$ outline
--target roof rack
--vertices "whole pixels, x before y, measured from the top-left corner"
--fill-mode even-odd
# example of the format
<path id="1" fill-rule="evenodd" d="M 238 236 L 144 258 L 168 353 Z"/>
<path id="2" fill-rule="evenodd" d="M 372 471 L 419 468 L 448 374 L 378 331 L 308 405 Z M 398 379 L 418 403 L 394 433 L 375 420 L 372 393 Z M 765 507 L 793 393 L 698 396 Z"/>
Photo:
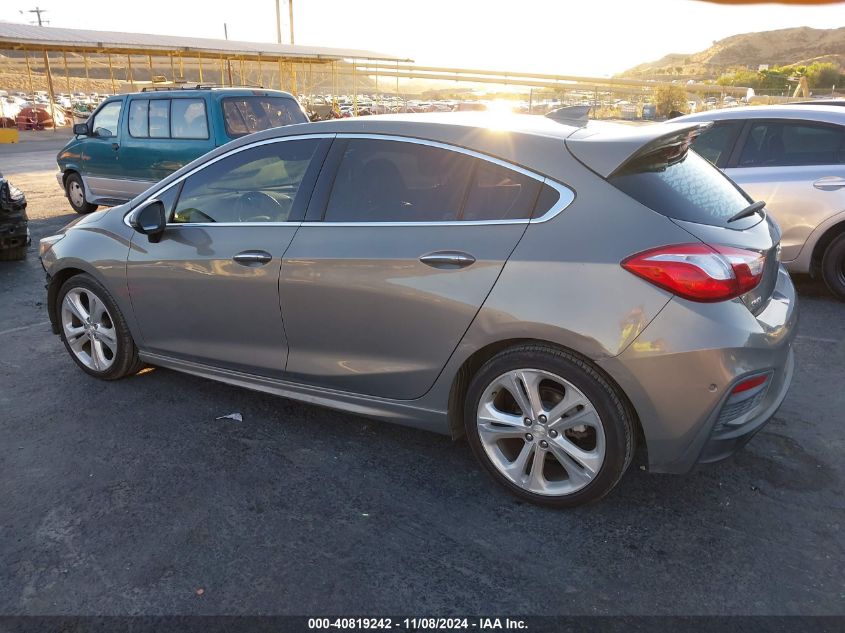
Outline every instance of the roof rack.
<path id="1" fill-rule="evenodd" d="M 173 90 L 209 90 L 217 88 L 253 88 L 266 89 L 261 85 L 256 85 L 248 84 L 241 86 L 230 86 L 223 84 L 200 83 L 194 84 L 187 84 L 179 83 L 163 86 L 146 86 L 141 89 L 141 92 L 170 91 Z"/>

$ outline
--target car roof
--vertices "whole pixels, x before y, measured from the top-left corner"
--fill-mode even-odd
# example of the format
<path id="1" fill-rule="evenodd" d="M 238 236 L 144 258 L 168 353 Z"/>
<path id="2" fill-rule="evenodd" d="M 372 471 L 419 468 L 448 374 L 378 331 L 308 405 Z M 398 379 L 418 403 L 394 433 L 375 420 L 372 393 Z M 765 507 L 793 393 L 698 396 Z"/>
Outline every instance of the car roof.
<path id="1" fill-rule="evenodd" d="M 791 119 L 808 120 L 845 125 L 845 108 L 834 105 L 799 105 L 771 105 L 749 106 L 714 110 L 682 116 L 670 120 L 673 122 L 699 122 L 729 120 L 768 119 Z"/>
<path id="2" fill-rule="evenodd" d="M 156 88 L 117 95 L 114 97 L 136 96 L 142 95 L 147 97 L 154 96 L 191 96 L 206 95 L 210 94 L 217 97 L 236 96 L 269 96 L 295 98 L 292 94 L 284 91 L 263 88 L 243 87 L 200 87 L 198 88 Z"/>
<path id="3" fill-rule="evenodd" d="M 498 113 L 473 111 L 467 112 L 414 113 L 376 115 L 361 117 L 337 119 L 312 123 L 310 127 L 313 132 L 395 134 L 402 129 L 401 135 L 427 137 L 426 133 L 438 136 L 449 133 L 449 128 L 485 130 L 495 133 L 513 133 L 559 139 L 563 140 L 579 128 L 560 123 L 543 116 L 522 114 Z"/>

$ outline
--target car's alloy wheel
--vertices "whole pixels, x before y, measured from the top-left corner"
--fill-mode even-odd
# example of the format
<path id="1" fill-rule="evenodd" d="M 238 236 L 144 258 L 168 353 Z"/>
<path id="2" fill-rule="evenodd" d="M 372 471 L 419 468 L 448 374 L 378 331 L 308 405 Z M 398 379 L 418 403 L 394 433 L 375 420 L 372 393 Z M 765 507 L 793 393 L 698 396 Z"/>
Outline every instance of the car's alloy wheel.
<path id="1" fill-rule="evenodd" d="M 102 300 L 92 291 L 86 288 L 74 288 L 65 294 L 61 307 L 61 323 L 65 337 L 72 352 L 80 363 L 97 372 L 105 372 L 113 365 L 118 349 L 118 342 L 113 319 Z"/>
<path id="2" fill-rule="evenodd" d="M 600 499 L 615 487 L 633 458 L 635 414 L 617 387 L 590 361 L 569 351 L 539 343 L 516 346 L 497 353 L 479 369 L 468 385 L 464 408 L 464 426 L 470 446 L 479 462 L 492 477 L 517 496 L 533 502 L 556 507 L 572 507 Z"/>
<path id="3" fill-rule="evenodd" d="M 68 279 L 59 290 L 56 309 L 62 340 L 75 362 L 86 372 L 99 378 L 110 380 L 117 379 L 137 372 L 142 366 L 137 350 L 124 318 L 109 292 L 92 277 L 86 274 L 81 274 Z"/>
<path id="4" fill-rule="evenodd" d="M 549 372 L 536 369 L 516 369 L 503 374 L 492 381 L 482 395 L 477 411 L 477 427 L 483 448 L 491 462 L 505 478 L 526 491 L 541 495 L 568 495 L 582 489 L 594 479 L 605 461 L 605 434 L 601 419 L 591 401 L 568 380 Z"/>

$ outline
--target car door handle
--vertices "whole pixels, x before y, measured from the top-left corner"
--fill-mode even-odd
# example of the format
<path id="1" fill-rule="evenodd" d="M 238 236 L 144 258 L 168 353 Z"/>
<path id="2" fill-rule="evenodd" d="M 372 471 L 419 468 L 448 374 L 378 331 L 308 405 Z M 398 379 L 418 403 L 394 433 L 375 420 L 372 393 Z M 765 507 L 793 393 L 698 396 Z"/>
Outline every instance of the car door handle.
<path id="1" fill-rule="evenodd" d="M 119 150 L 120 146 L 120 144 L 118 143 L 112 143 L 111 145 L 112 149 L 116 151 Z"/>
<path id="2" fill-rule="evenodd" d="M 825 177 L 816 180 L 812 185 L 817 189 L 825 191 L 834 191 L 845 187 L 845 178 L 833 176 Z"/>
<path id="3" fill-rule="evenodd" d="M 438 251 L 422 255 L 419 259 L 422 263 L 435 268 L 442 268 L 446 269 L 463 268 L 471 265 L 476 261 L 475 257 L 467 253 L 456 251 Z"/>
<path id="4" fill-rule="evenodd" d="M 239 264 L 246 266 L 253 267 L 264 265 L 272 260 L 272 254 L 259 250 L 247 250 L 233 256 L 233 260 Z"/>

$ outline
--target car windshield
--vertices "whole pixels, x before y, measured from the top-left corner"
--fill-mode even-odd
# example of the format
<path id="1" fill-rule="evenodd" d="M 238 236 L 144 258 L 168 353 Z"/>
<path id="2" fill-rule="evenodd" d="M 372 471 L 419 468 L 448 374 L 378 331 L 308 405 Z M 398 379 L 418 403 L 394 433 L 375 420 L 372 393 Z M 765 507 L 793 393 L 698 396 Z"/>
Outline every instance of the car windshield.
<path id="1" fill-rule="evenodd" d="M 229 137 L 233 138 L 270 128 L 307 122 L 307 118 L 303 113 L 295 100 L 287 97 L 259 96 L 242 96 L 223 99 L 223 109 L 226 132 Z"/>

